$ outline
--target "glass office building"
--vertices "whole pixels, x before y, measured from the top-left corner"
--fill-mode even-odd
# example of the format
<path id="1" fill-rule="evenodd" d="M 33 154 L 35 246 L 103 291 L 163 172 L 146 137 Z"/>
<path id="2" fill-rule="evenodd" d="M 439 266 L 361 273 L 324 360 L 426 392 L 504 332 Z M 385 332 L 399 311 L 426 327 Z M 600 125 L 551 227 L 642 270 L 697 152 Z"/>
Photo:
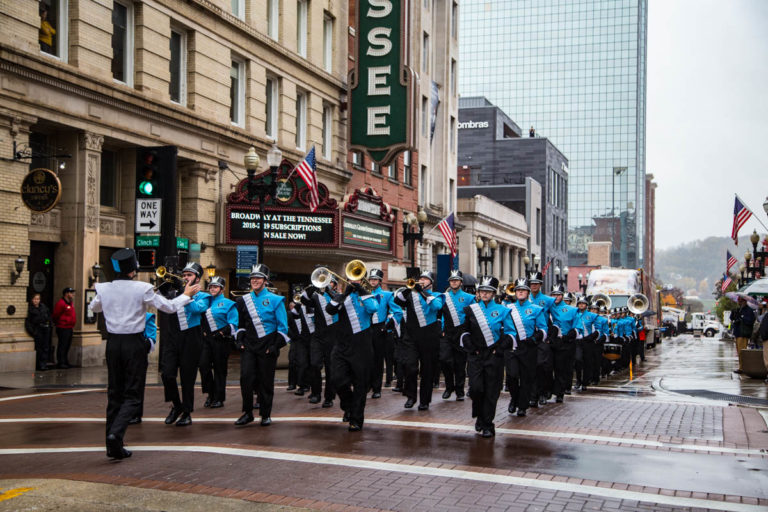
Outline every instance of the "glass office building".
<path id="1" fill-rule="evenodd" d="M 482 95 L 501 108 L 526 131 L 533 126 L 537 135 L 548 137 L 570 161 L 568 218 L 569 263 L 573 266 L 587 261 L 587 243 L 594 241 L 613 241 L 612 265 L 635 268 L 643 265 L 645 149 L 646 54 L 647 0 L 461 0 L 460 5 L 460 95 L 465 96 Z"/>

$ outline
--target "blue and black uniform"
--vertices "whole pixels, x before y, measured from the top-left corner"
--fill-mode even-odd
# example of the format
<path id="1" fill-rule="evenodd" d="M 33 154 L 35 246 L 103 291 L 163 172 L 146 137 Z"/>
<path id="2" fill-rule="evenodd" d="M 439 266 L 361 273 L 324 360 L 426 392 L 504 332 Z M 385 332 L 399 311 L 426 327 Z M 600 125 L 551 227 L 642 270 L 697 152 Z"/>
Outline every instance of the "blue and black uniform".
<path id="1" fill-rule="evenodd" d="M 434 363 L 439 350 L 439 341 L 441 333 L 441 325 L 437 315 L 443 305 L 443 299 L 442 294 L 424 291 L 419 292 L 408 289 L 400 289 L 395 294 L 394 301 L 405 310 L 405 331 L 402 344 L 405 382 L 404 393 L 408 399 L 406 403 L 410 408 L 417 399 L 417 387 L 420 407 L 424 408 L 428 407 L 431 401 L 435 368 Z M 419 375 L 421 376 L 420 389 L 417 384 Z"/>
<path id="2" fill-rule="evenodd" d="M 551 394 L 553 385 L 554 363 L 553 353 L 549 337 L 546 338 L 536 343 L 537 347 L 537 355 L 536 376 L 530 399 L 531 406 L 538 407 L 539 403 L 544 404 Z M 548 327 L 552 325 L 550 314 L 555 302 L 554 298 L 540 291 L 537 294 L 531 293 L 528 301 L 542 308 L 544 317 Z"/>
<path id="3" fill-rule="evenodd" d="M 207 406 L 220 407 L 226 399 L 226 384 L 228 359 L 232 344 L 232 338 L 237 329 L 239 319 L 235 302 L 226 298 L 221 294 L 211 298 L 210 307 L 203 315 L 201 321 L 203 337 L 202 352 L 200 360 L 200 369 L 202 392 L 208 394 Z"/>
<path id="4" fill-rule="evenodd" d="M 576 379 L 576 386 L 581 388 L 581 390 L 586 390 L 591 381 L 591 377 L 597 369 L 594 368 L 595 354 L 599 349 L 597 342 L 599 334 L 595 329 L 594 325 L 597 315 L 585 309 L 584 311 L 579 310 L 574 323 L 577 333 L 577 346 L 575 367 Z"/>
<path id="5" fill-rule="evenodd" d="M 279 355 L 279 349 L 289 343 L 287 315 L 284 297 L 275 294 L 263 287 L 258 294 L 253 291 L 237 299 L 236 303 L 239 319 L 237 335 L 237 343 L 243 350 L 241 357 L 241 373 L 240 382 L 243 412 L 252 416 L 254 404 L 254 387 L 257 394 L 262 422 L 271 416 L 274 393 L 274 379 L 276 363 Z"/>
<path id="6" fill-rule="evenodd" d="M 314 310 L 300 302 L 295 303 L 289 314 L 290 319 L 289 326 L 289 333 L 291 338 L 291 342 L 289 354 L 289 363 L 293 368 L 294 374 L 289 380 L 289 386 L 298 386 L 299 390 L 297 394 L 303 394 L 303 390 L 309 386 L 310 382 L 310 348 L 312 337 L 315 331 Z M 319 398 L 319 390 L 317 395 Z"/>
<path id="7" fill-rule="evenodd" d="M 388 351 L 394 345 L 394 341 L 388 331 L 388 320 L 391 311 L 402 309 L 394 301 L 394 293 L 384 290 L 379 286 L 371 292 L 376 297 L 378 304 L 376 312 L 372 316 L 371 322 L 373 349 L 373 365 L 371 375 L 371 387 L 374 394 L 380 394 L 382 387 L 382 380 L 384 372 L 384 365 Z M 392 359 L 390 358 L 387 367 L 387 381 L 392 381 Z"/>
<path id="8" fill-rule="evenodd" d="M 371 323 L 372 316 L 377 312 L 379 303 L 375 295 L 364 292 L 359 285 L 349 285 L 345 293 L 332 300 L 326 307 L 326 313 L 338 316 L 337 336 L 331 359 L 334 385 L 339 396 L 341 407 L 349 421 L 351 430 L 359 430 L 363 427 L 365 402 L 371 380 L 370 375 L 373 359 Z"/>
<path id="9" fill-rule="evenodd" d="M 528 407 L 533 393 L 534 393 L 538 350 L 537 343 L 543 343 L 546 339 L 548 327 L 544 309 L 526 300 L 513 302 L 508 310 L 514 324 L 519 340 L 518 346 L 507 358 L 507 367 L 508 383 L 511 400 L 508 410 L 512 413 L 516 407 L 519 415 L 524 415 Z"/>
<path id="10" fill-rule="evenodd" d="M 322 391 L 322 372 L 325 371 L 325 379 L 324 402 L 329 405 L 336 395 L 333 383 L 331 361 L 331 355 L 336 336 L 335 332 L 338 315 L 331 315 L 326 310 L 327 306 L 338 294 L 328 287 L 321 289 L 310 286 L 302 292 L 301 298 L 302 304 L 313 309 L 314 313 L 315 330 L 311 337 L 310 348 L 310 364 L 309 375 L 307 379 L 311 389 L 310 398 L 315 397 L 319 399 Z"/>
<path id="11" fill-rule="evenodd" d="M 159 313 L 159 324 L 162 340 L 160 358 L 160 367 L 161 377 L 164 388 L 165 401 L 173 403 L 173 408 L 169 416 L 169 420 L 180 413 L 188 415 L 194 410 L 194 387 L 198 371 L 202 349 L 201 315 L 210 307 L 210 294 L 203 292 L 198 292 L 186 306 L 173 314 Z M 178 372 L 181 386 L 181 396 L 180 396 L 176 378 Z"/>
<path id="12" fill-rule="evenodd" d="M 589 376 L 589 383 L 595 385 L 599 384 L 601 373 L 601 368 L 605 362 L 609 362 L 603 356 L 604 344 L 609 340 L 610 334 L 610 320 L 603 315 L 597 315 L 594 322 L 594 327 L 598 334 L 597 340 L 595 342 L 595 347 L 592 356 L 591 374 Z"/>
<path id="13" fill-rule="evenodd" d="M 464 321 L 460 328 L 460 344 L 468 354 L 469 395 L 472 400 L 472 417 L 476 417 L 475 430 L 495 434 L 495 428 L 493 421 L 496 413 L 496 407 L 503 383 L 504 361 L 504 353 L 514 348 L 517 343 L 517 332 L 509 309 L 491 299 L 488 303 L 481 301 L 464 307 Z"/>
<path id="14" fill-rule="evenodd" d="M 575 341 L 577 333 L 574 327 L 578 308 L 569 305 L 562 301 L 556 302 L 552 306 L 550 310 L 553 325 L 550 329 L 550 335 L 551 347 L 553 355 L 554 379 L 552 390 L 558 401 L 562 401 L 564 394 L 571 389 L 576 345 Z"/>
<path id="15" fill-rule="evenodd" d="M 440 358 L 441 368 L 445 378 L 445 394 L 449 396 L 451 392 L 455 392 L 457 399 L 462 399 L 464 395 L 464 386 L 466 377 L 467 359 L 467 352 L 460 346 L 459 338 L 462 333 L 465 320 L 465 308 L 469 306 L 475 302 L 475 297 L 459 288 L 455 291 L 449 288 L 444 294 L 444 304 L 442 310 L 443 334 L 440 340 Z"/>

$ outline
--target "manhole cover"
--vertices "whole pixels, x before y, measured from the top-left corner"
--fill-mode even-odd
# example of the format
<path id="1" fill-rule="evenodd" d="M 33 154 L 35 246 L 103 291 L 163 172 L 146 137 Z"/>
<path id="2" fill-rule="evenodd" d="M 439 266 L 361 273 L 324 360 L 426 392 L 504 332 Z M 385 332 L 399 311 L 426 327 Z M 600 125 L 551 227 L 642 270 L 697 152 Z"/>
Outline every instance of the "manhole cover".
<path id="1" fill-rule="evenodd" d="M 694 397 L 715 400 L 725 401 L 747 405 L 762 406 L 768 406 L 768 400 L 759 398 L 723 393 L 706 390 L 670 390 L 670 391 Z"/>

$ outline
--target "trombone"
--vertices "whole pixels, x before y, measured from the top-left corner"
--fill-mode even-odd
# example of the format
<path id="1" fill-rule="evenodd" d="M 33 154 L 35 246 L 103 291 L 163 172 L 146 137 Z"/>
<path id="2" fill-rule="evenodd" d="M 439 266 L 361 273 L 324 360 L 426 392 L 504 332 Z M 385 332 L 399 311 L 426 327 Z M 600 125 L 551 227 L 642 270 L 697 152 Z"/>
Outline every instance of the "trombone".
<path id="1" fill-rule="evenodd" d="M 336 277 L 340 284 L 349 285 L 351 281 L 360 281 L 365 290 L 370 292 L 373 288 L 366 277 L 367 271 L 365 264 L 360 260 L 351 260 L 345 267 L 345 273 L 346 279 L 337 274 L 326 267 L 319 267 L 312 272 L 310 279 L 312 285 L 318 288 L 324 288 L 328 286 L 332 276 Z"/>

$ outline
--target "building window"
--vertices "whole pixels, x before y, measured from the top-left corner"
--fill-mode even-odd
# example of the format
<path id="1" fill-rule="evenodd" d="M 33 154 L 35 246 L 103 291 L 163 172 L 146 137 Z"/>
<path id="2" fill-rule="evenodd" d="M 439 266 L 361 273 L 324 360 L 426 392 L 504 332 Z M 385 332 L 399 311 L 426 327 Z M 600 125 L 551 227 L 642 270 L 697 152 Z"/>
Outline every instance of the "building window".
<path id="1" fill-rule="evenodd" d="M 363 155 L 361 151 L 355 150 L 353 151 L 352 152 L 352 160 L 353 166 L 364 170 L 363 167 Z"/>
<path id="2" fill-rule="evenodd" d="M 536 211 L 536 215 L 535 238 L 535 243 L 536 245 L 540 245 L 541 235 L 541 209 L 537 207 Z"/>
<path id="3" fill-rule="evenodd" d="M 451 153 L 455 153 L 456 145 L 456 122 L 455 118 L 451 115 L 450 122 L 450 131 L 449 135 L 450 139 L 450 149 Z"/>
<path id="4" fill-rule="evenodd" d="M 231 6 L 232 14 L 241 19 L 244 19 L 245 12 L 245 0 L 231 0 Z"/>
<path id="5" fill-rule="evenodd" d="M 324 15 L 323 30 L 323 69 L 328 72 L 332 72 L 333 66 L 333 28 L 334 22 L 333 18 L 330 14 L 326 13 Z"/>
<path id="6" fill-rule="evenodd" d="M 381 174 L 381 170 L 380 166 L 377 162 L 373 161 L 371 161 L 371 170 L 372 172 L 377 174 Z"/>
<path id="7" fill-rule="evenodd" d="M 296 116 L 295 139 L 295 144 L 298 149 L 304 149 L 306 144 L 306 127 L 307 105 L 307 92 L 298 91 L 296 98 Z"/>
<path id="8" fill-rule="evenodd" d="M 458 6 L 457 2 L 452 2 L 451 19 L 451 34 L 452 38 L 456 39 L 458 32 Z"/>
<path id="9" fill-rule="evenodd" d="M 425 31 L 423 34 L 422 59 L 422 74 L 429 74 L 429 36 Z"/>
<path id="10" fill-rule="evenodd" d="M 333 111 L 330 105 L 325 104 L 323 107 L 322 128 L 323 146 L 322 151 L 323 157 L 327 160 L 331 160 L 332 150 L 332 119 Z"/>
<path id="11" fill-rule="evenodd" d="M 412 184 L 412 177 L 411 158 L 411 154 L 409 150 L 405 150 L 403 154 L 404 174 L 403 179 L 404 184 L 411 186 Z"/>
<path id="12" fill-rule="evenodd" d="M 101 158 L 100 193 L 100 202 L 101 206 L 116 208 L 118 207 L 117 196 L 118 186 L 117 165 L 115 152 L 102 149 Z"/>
<path id="13" fill-rule="evenodd" d="M 297 5 L 297 21 L 296 25 L 297 29 L 297 53 L 306 59 L 307 53 L 307 36 L 308 0 L 298 0 Z"/>
<path id="14" fill-rule="evenodd" d="M 273 39 L 278 41 L 279 31 L 279 27 L 278 23 L 279 17 L 279 0 L 268 0 L 267 7 L 267 24 L 268 36 Z"/>
<path id="15" fill-rule="evenodd" d="M 111 70 L 114 79 L 130 86 L 133 86 L 133 54 L 134 50 L 133 46 L 134 42 L 133 23 L 133 7 L 132 3 L 124 3 L 116 0 L 113 2 L 112 21 L 113 28 L 112 41 L 112 48 L 113 52 L 111 64 Z"/>
<path id="16" fill-rule="evenodd" d="M 389 178 L 396 181 L 397 179 L 397 166 L 395 162 L 394 162 L 387 166 L 387 174 L 388 178 Z"/>
<path id="17" fill-rule="evenodd" d="M 232 124 L 242 127 L 244 126 L 244 112 L 245 98 L 244 85 L 245 79 L 245 63 L 239 60 L 231 59 L 230 82 L 230 117 Z"/>
<path id="18" fill-rule="evenodd" d="M 268 77 L 266 83 L 266 95 L 265 108 L 266 112 L 265 131 L 266 136 L 276 140 L 277 136 L 278 122 L 278 96 L 279 92 L 278 83 L 278 79 L 272 77 Z"/>
<path id="19" fill-rule="evenodd" d="M 450 72 L 450 85 L 451 95 L 454 96 L 456 95 L 457 87 L 456 89 L 457 81 L 457 64 L 455 59 L 451 59 Z"/>
<path id="20" fill-rule="evenodd" d="M 186 35 L 183 31 L 171 30 L 170 45 L 170 74 L 169 93 L 171 101 L 184 105 L 186 104 L 186 62 L 187 58 L 186 41 Z"/>
<path id="21" fill-rule="evenodd" d="M 428 117 L 428 100 L 426 97 L 422 97 L 421 112 L 421 132 L 422 136 L 427 137 Z"/>
<path id="22" fill-rule="evenodd" d="M 65 61 L 67 60 L 68 40 L 68 0 L 50 0 L 49 4 L 45 2 L 40 2 L 39 7 L 40 24 L 39 31 L 39 43 L 41 51 L 47 54 L 55 56 Z"/>
<path id="23" fill-rule="evenodd" d="M 449 178 L 448 197 L 448 213 L 454 212 L 454 207 L 455 185 L 455 181 L 452 177 L 450 180 Z"/>
<path id="24" fill-rule="evenodd" d="M 422 164 L 421 169 L 419 187 L 419 201 L 421 205 L 426 205 L 428 200 L 427 187 L 427 167 Z"/>

